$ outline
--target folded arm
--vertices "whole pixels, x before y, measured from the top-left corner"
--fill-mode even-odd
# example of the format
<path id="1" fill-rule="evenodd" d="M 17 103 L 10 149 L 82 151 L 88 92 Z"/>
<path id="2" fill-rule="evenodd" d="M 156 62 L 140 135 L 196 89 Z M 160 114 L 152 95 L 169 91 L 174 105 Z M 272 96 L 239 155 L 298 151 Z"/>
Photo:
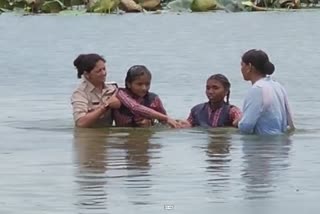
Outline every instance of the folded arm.
<path id="1" fill-rule="evenodd" d="M 107 105 L 101 105 L 95 109 L 91 111 L 89 111 L 89 102 L 85 94 L 85 93 L 79 91 L 75 91 L 72 96 L 71 98 L 71 102 L 73 109 L 73 115 L 75 123 L 76 126 L 79 127 L 83 128 L 87 128 L 93 125 L 107 110 Z"/>

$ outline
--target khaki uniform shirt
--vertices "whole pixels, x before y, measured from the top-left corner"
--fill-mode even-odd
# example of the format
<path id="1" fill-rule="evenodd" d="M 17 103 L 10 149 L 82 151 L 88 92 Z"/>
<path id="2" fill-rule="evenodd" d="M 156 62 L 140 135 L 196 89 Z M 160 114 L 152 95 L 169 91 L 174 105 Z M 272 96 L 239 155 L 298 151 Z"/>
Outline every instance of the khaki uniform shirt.
<path id="1" fill-rule="evenodd" d="M 73 109 L 73 116 L 75 123 L 79 119 L 84 116 L 89 112 L 94 110 L 99 107 L 116 92 L 117 88 L 114 84 L 106 84 L 104 89 L 103 89 L 102 93 L 98 92 L 98 91 L 88 80 L 84 79 L 84 80 L 73 93 L 71 98 L 71 102 Z M 94 125 L 95 126 L 111 126 L 113 122 L 112 114 L 110 109 L 108 109 L 105 114 L 100 117 Z"/>

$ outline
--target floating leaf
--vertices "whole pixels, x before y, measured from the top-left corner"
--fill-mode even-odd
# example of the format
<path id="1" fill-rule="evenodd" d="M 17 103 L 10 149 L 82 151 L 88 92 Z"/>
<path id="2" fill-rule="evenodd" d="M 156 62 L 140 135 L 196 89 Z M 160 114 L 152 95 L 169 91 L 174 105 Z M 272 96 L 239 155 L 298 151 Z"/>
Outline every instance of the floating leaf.
<path id="1" fill-rule="evenodd" d="M 41 7 L 41 11 L 45 13 L 57 13 L 64 9 L 65 9 L 65 7 L 61 1 L 57 0 L 50 0 L 52 1 L 48 1 L 44 3 Z"/>
<path id="2" fill-rule="evenodd" d="M 175 0 L 167 4 L 167 8 L 172 11 L 189 11 L 191 6 L 191 4 L 193 0 Z"/>
<path id="3" fill-rule="evenodd" d="M 243 3 L 241 4 L 245 6 L 252 7 L 254 5 L 253 2 L 249 1 L 244 1 L 240 3 Z"/>
<path id="4" fill-rule="evenodd" d="M 140 3 L 138 4 L 141 5 L 144 9 L 148 10 L 153 11 L 160 9 L 161 9 L 161 0 L 140 0 L 136 3 Z"/>
<path id="5" fill-rule="evenodd" d="M 193 0 L 192 4 L 191 5 L 191 10 L 195 12 L 203 12 L 212 10 L 216 9 L 217 5 L 217 4 L 216 0 Z"/>
<path id="6" fill-rule="evenodd" d="M 96 2 L 88 9 L 88 12 L 101 13 L 110 13 L 114 11 L 118 6 L 120 2 L 119 0 L 100 0 Z"/>
<path id="7" fill-rule="evenodd" d="M 0 0 L 0 7 L 3 11 L 8 10 L 13 10 L 14 7 L 13 2 L 12 2 L 8 0 Z"/>
<path id="8" fill-rule="evenodd" d="M 143 8 L 133 0 L 120 0 L 120 6 L 119 4 L 120 9 L 126 12 L 139 12 L 143 11 Z"/>
<path id="9" fill-rule="evenodd" d="M 25 8 L 27 4 L 27 2 L 23 0 L 15 0 L 13 4 L 15 5 L 12 5 L 16 8 Z"/>
<path id="10" fill-rule="evenodd" d="M 70 0 L 70 2 L 71 6 L 80 5 L 84 5 L 84 1 L 82 0 Z M 65 3 L 64 2 L 65 6 L 69 6 Z"/>

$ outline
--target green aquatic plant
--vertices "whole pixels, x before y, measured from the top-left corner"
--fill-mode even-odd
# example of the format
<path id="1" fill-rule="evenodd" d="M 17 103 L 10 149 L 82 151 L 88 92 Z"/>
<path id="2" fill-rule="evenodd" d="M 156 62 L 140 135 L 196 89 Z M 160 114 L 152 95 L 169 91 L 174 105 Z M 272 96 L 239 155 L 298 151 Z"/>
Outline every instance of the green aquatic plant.
<path id="1" fill-rule="evenodd" d="M 0 0 L 0 10 L 1 8 L 2 12 L 6 12 L 6 10 L 12 10 L 14 7 L 14 3 L 13 1 L 5 0 Z"/>
<path id="2" fill-rule="evenodd" d="M 119 9 L 124 11 L 127 12 L 142 12 L 143 10 L 142 6 L 134 1 L 135 0 L 121 0 L 120 2 Z"/>
<path id="3" fill-rule="evenodd" d="M 291 9 L 307 8 L 318 4 L 318 0 L 262 0 L 255 2 L 252 0 L 173 0 L 175 1 L 167 0 L 0 0 L 0 13 L 13 11 L 16 13 L 30 14 L 37 13 L 59 13 L 66 10 L 73 11 L 81 11 L 81 13 L 85 12 L 106 13 L 110 13 L 121 10 L 128 12 L 138 12 L 157 11 L 163 9 L 167 9 L 171 11 L 179 11 L 177 12 L 188 11 L 199 12 L 222 9 L 227 12 L 250 11 L 267 11 L 271 10 L 284 11 Z M 68 14 L 72 14 L 70 11 Z"/>
<path id="4" fill-rule="evenodd" d="M 144 9 L 150 11 L 154 11 L 162 9 L 161 2 L 160 0 L 135 0 L 135 2 L 136 2 Z"/>
<path id="5" fill-rule="evenodd" d="M 271 6 L 274 8 L 294 8 L 296 9 L 301 7 L 301 2 L 303 1 L 297 0 L 277 0 L 273 1 Z M 305 2 L 307 2 L 306 0 Z"/>
<path id="6" fill-rule="evenodd" d="M 175 0 L 170 2 L 165 6 L 171 11 L 180 11 L 178 12 L 185 11 L 189 11 L 193 0 Z"/>
<path id="7" fill-rule="evenodd" d="M 25 8 L 25 7 L 27 3 L 25 0 L 14 0 L 13 3 L 14 8 Z"/>
<path id="8" fill-rule="evenodd" d="M 62 2 L 58 0 L 50 0 L 52 1 L 47 1 L 42 4 L 41 8 L 40 8 L 43 13 L 57 13 L 65 9 L 66 9 L 66 8 Z"/>
<path id="9" fill-rule="evenodd" d="M 217 5 L 217 4 L 216 0 L 193 0 L 191 4 L 191 5 L 190 9 L 194 12 L 204 12 L 216 9 Z"/>
<path id="10" fill-rule="evenodd" d="M 68 7 L 72 6 L 76 6 L 83 5 L 85 4 L 84 0 L 70 0 L 70 4 L 69 6 L 68 0 L 65 0 L 64 3 L 64 5 Z"/>
<path id="11" fill-rule="evenodd" d="M 116 10 L 118 7 L 120 3 L 120 0 L 100 0 L 96 2 L 95 2 L 92 7 L 88 8 L 88 12 L 101 13 L 110 13 Z"/>

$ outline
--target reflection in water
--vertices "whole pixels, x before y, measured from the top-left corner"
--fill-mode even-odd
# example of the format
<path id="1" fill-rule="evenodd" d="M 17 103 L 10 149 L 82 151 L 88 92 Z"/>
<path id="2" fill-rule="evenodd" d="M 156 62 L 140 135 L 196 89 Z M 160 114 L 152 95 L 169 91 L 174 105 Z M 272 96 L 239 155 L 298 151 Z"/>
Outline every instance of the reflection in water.
<path id="1" fill-rule="evenodd" d="M 80 210 L 103 211 L 107 210 L 107 197 L 106 186 L 107 182 L 106 178 L 107 162 L 107 145 L 106 130 L 100 129 L 75 129 L 74 134 L 74 145 L 76 153 L 77 170 L 76 177 L 76 182 L 79 186 L 79 190 L 77 194 L 79 200 L 77 204 Z"/>
<path id="2" fill-rule="evenodd" d="M 141 170 L 141 172 L 147 172 L 150 168 L 150 154 L 149 150 L 155 149 L 159 149 L 159 145 L 150 143 L 150 139 L 154 133 L 155 132 L 150 129 L 139 129 L 141 130 L 132 131 L 126 139 L 124 143 L 124 148 L 126 149 L 127 153 L 126 157 L 127 163 L 127 168 L 130 170 Z"/>
<path id="3" fill-rule="evenodd" d="M 319 159 L 320 145 L 317 140 L 320 136 L 320 111 L 317 92 L 320 87 L 317 77 L 320 65 L 319 52 L 320 38 L 320 31 L 314 25 L 319 22 L 319 11 L 302 10 L 296 13 L 289 12 L 273 13 L 214 13 L 194 14 L 186 13 L 155 16 L 142 14 L 118 16 L 82 15 L 76 17 L 47 15 L 43 16 L 22 16 L 9 13 L 2 14 L 0 22 L 1 33 L 0 46 L 2 50 L 0 60 L 2 79 L 0 86 L 2 90 L 0 124 L 1 144 L 0 214 L 89 214 L 93 212 L 107 213 L 139 213 L 134 208 L 141 209 L 140 205 L 135 206 L 128 202 L 127 191 L 131 190 L 131 198 L 138 194 L 136 190 L 127 188 L 136 184 L 127 176 L 140 173 L 149 179 L 146 192 L 152 194 L 145 200 L 156 204 L 162 201 L 171 201 L 175 206 L 174 210 L 164 210 L 153 204 L 145 207 L 145 213 L 187 214 L 195 211 L 201 214 L 209 212 L 247 214 L 251 204 L 258 208 L 270 199 L 264 199 L 258 204 L 254 201 L 242 201 L 243 196 L 254 196 L 253 189 L 263 189 L 259 183 L 271 183 L 279 187 L 269 194 L 289 208 L 280 210 L 270 205 L 267 213 L 283 213 L 288 210 L 291 214 L 298 214 L 301 202 L 309 202 L 307 206 L 301 206 L 313 213 L 318 213 L 317 199 L 320 195 L 319 169 L 320 165 Z M 230 153 L 220 153 L 221 162 L 216 161 L 219 152 L 228 152 L 222 145 L 208 144 L 206 135 L 196 129 L 187 134 L 185 130 L 171 130 L 163 134 L 155 134 L 159 139 L 151 138 L 149 145 L 142 153 L 150 160 L 138 160 L 123 147 L 127 137 L 116 136 L 115 131 L 91 130 L 87 133 L 75 134 L 74 149 L 67 142 L 73 133 L 73 122 L 69 104 L 70 93 L 78 83 L 71 61 L 79 52 L 96 51 L 109 58 L 112 81 L 122 82 L 125 69 L 134 63 L 143 61 L 154 69 L 153 89 L 161 95 L 171 115 L 178 118 L 187 116 L 191 104 L 200 102 L 204 96 L 202 82 L 215 70 L 223 71 L 232 80 L 232 101 L 236 104 L 241 104 L 248 87 L 241 79 L 238 62 L 243 51 L 250 47 L 267 48 L 280 72 L 275 73 L 278 80 L 284 82 L 289 94 L 298 130 L 292 138 L 297 154 L 290 156 L 290 164 L 295 166 L 287 169 L 288 160 L 286 152 L 292 147 L 283 143 L 265 149 L 274 157 L 262 157 L 264 149 L 258 149 L 261 145 L 246 139 L 240 140 L 240 135 L 232 134 Z M 219 193 L 228 203 L 219 205 L 207 203 L 205 196 L 215 197 L 212 191 L 208 194 L 207 189 L 218 189 L 213 181 L 209 187 L 208 178 L 216 178 L 216 174 L 226 179 L 230 176 L 228 190 Z M 152 142 L 163 145 L 160 161 L 154 159 L 156 150 L 151 147 Z M 248 30 L 238 23 L 250 23 L 250 31 L 255 33 L 254 39 L 248 39 Z M 78 201 L 83 210 L 75 212 L 70 206 L 70 201 Z M 286 197 L 292 191 L 289 185 L 297 185 L 301 191 L 297 195 Z M 280 24 L 290 37 L 282 31 L 264 30 L 275 28 Z M 265 160 L 268 172 L 264 178 L 264 170 L 259 168 Z M 74 163 L 74 177 L 66 171 Z M 73 151 L 76 160 L 72 163 L 68 155 Z M 284 180 L 287 174 L 291 175 L 286 184 Z M 68 181 L 72 179 L 78 181 L 70 185 Z M 17 39 L 17 35 L 23 35 L 23 39 Z M 168 38 L 169 31 L 175 32 Z M 81 27 L 73 27 L 81 22 Z M 37 26 L 28 31 L 29 26 Z M 44 190 L 50 184 L 50 190 Z M 192 41 L 191 46 L 185 41 Z M 206 147 L 199 151 L 199 146 Z M 69 194 L 74 189 L 75 195 Z M 142 196 L 135 201 L 142 201 Z M 47 41 L 58 41 L 53 44 Z M 120 149 L 114 144 L 120 144 Z"/>
<path id="4" fill-rule="evenodd" d="M 149 170 L 151 169 L 151 165 L 150 160 L 157 158 L 150 156 L 154 153 L 160 148 L 160 144 L 151 143 L 150 140 L 154 133 L 154 130 L 150 129 L 136 129 L 129 132 L 129 135 L 124 138 L 123 147 L 126 152 L 125 158 L 126 158 L 128 172 L 125 185 L 127 188 L 127 194 L 131 203 L 136 204 L 140 204 L 142 205 L 149 204 L 148 199 L 150 195 L 150 190 L 152 186 L 151 176 Z"/>
<path id="5" fill-rule="evenodd" d="M 230 174 L 229 169 L 230 171 L 230 164 L 231 160 L 230 155 L 231 139 L 231 135 L 227 133 L 225 129 L 216 129 L 212 130 L 208 133 L 209 141 L 206 148 L 207 160 L 206 160 L 208 164 L 207 169 L 208 174 L 209 172 L 209 176 L 208 183 L 212 192 L 213 190 L 215 200 L 223 198 L 223 194 L 219 195 L 218 193 L 226 191 L 227 186 L 229 186 Z"/>
<path id="6" fill-rule="evenodd" d="M 246 186 L 245 191 L 245 198 L 250 199 L 266 198 L 271 197 L 269 193 L 274 192 L 277 186 L 276 183 L 276 179 L 283 175 L 283 171 L 289 167 L 288 157 L 291 144 L 291 142 L 288 136 L 267 137 L 249 136 L 242 137 L 243 145 L 243 158 L 244 164 L 242 173 L 242 177 L 244 181 Z"/>
<path id="7" fill-rule="evenodd" d="M 93 212 L 106 213 L 108 205 L 107 200 L 110 204 L 117 199 L 115 195 L 124 190 L 128 201 L 134 204 L 149 204 L 148 200 L 150 195 L 150 189 L 152 186 L 149 171 L 151 167 L 150 159 L 153 159 L 157 157 L 150 157 L 161 147 L 157 144 L 151 143 L 149 139 L 153 136 L 154 131 L 150 129 L 123 129 L 114 128 L 110 129 L 77 129 L 74 133 L 74 143 L 76 155 L 77 171 L 76 178 L 76 182 L 79 186 L 79 191 L 77 195 L 79 199 L 77 204 L 80 210 L 84 210 Z M 109 196 L 107 198 L 107 190 Z"/>

